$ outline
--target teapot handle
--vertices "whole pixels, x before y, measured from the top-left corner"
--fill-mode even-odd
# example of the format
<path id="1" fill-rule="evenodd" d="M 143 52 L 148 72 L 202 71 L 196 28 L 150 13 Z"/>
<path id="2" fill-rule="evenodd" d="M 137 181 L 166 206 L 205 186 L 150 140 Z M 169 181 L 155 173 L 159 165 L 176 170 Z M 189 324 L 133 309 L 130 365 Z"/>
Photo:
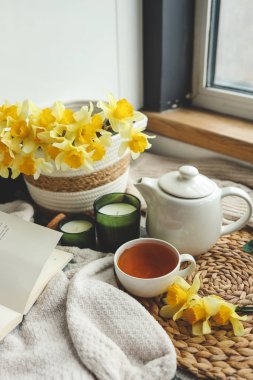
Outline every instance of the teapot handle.
<path id="1" fill-rule="evenodd" d="M 250 197 L 244 190 L 234 187 L 227 187 L 221 189 L 221 198 L 223 198 L 226 196 L 237 196 L 245 200 L 247 204 L 247 209 L 246 213 L 237 220 L 227 225 L 221 227 L 221 235 L 225 235 L 239 230 L 244 226 L 245 226 L 250 219 L 252 215 L 253 210 L 253 206 L 252 201 Z"/>

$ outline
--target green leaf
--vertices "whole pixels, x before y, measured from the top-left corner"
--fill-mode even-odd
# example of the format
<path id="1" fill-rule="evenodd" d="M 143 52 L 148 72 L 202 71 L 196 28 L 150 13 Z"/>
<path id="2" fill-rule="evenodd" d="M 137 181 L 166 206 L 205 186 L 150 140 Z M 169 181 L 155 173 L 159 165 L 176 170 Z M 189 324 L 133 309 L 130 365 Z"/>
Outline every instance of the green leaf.
<path id="1" fill-rule="evenodd" d="M 253 240 L 251 240 L 245 244 L 242 249 L 244 250 L 242 251 L 249 253 L 249 254 L 253 254 Z"/>

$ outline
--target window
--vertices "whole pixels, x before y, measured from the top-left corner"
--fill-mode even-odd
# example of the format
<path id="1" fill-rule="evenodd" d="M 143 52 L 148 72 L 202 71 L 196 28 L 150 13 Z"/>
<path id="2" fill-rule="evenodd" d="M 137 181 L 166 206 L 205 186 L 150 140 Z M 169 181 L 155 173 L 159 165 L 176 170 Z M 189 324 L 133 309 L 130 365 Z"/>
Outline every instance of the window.
<path id="1" fill-rule="evenodd" d="M 253 0 L 196 0 L 194 48 L 193 77 L 193 105 L 199 106 L 220 112 L 249 119 L 253 119 L 253 13 Z"/>

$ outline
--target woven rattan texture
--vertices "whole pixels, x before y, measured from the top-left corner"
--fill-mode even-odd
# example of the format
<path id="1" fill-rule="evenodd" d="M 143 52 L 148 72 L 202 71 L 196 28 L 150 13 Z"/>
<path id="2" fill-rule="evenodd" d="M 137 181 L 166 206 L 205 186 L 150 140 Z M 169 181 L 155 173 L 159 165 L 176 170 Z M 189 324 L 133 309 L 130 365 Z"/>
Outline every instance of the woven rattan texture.
<path id="1" fill-rule="evenodd" d="M 212 334 L 203 336 L 192 336 L 191 331 L 191 327 L 184 321 L 163 320 L 159 315 L 159 310 L 163 303 L 161 297 L 150 299 L 138 299 L 149 311 L 162 326 L 170 337 L 176 349 L 178 362 L 179 367 L 186 369 L 201 378 L 224 379 L 253 379 L 253 316 L 249 316 L 247 321 L 243 322 L 245 329 L 245 335 L 241 337 L 234 337 L 231 325 L 219 327 L 217 326 L 212 326 Z M 253 305 L 253 255 L 243 252 L 242 247 L 246 242 L 253 238 L 252 229 L 245 229 L 227 236 L 221 237 L 215 246 L 208 252 L 197 257 L 197 270 L 201 275 L 201 289 L 200 293 L 203 295 L 215 294 L 220 296 L 229 301 L 241 305 Z M 187 280 L 191 283 L 196 272 Z"/>
<path id="2" fill-rule="evenodd" d="M 114 164 L 103 169 L 90 174 L 90 175 L 77 176 L 69 178 L 70 177 L 54 177 L 50 176 L 42 175 L 36 180 L 31 176 L 25 176 L 26 180 L 31 184 L 41 189 L 50 191 L 55 192 L 76 192 L 88 190 L 92 189 L 96 187 L 104 185 L 113 181 L 124 173 L 127 169 L 129 165 L 130 160 L 130 156 L 128 155 L 123 158 Z"/>

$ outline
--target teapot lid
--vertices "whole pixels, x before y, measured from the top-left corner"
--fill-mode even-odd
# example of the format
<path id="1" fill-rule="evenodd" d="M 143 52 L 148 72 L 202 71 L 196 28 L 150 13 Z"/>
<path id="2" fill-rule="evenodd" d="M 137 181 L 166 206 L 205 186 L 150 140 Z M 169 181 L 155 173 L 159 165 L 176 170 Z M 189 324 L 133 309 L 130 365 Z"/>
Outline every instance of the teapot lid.
<path id="1" fill-rule="evenodd" d="M 178 171 L 173 171 L 166 174 L 161 177 L 159 181 L 159 185 L 163 191 L 172 195 L 182 198 L 194 199 L 201 198 L 205 197 L 211 194 L 214 190 L 216 186 L 214 182 L 207 177 L 203 175 L 201 175 L 196 167 L 186 165 L 180 167 Z"/>

